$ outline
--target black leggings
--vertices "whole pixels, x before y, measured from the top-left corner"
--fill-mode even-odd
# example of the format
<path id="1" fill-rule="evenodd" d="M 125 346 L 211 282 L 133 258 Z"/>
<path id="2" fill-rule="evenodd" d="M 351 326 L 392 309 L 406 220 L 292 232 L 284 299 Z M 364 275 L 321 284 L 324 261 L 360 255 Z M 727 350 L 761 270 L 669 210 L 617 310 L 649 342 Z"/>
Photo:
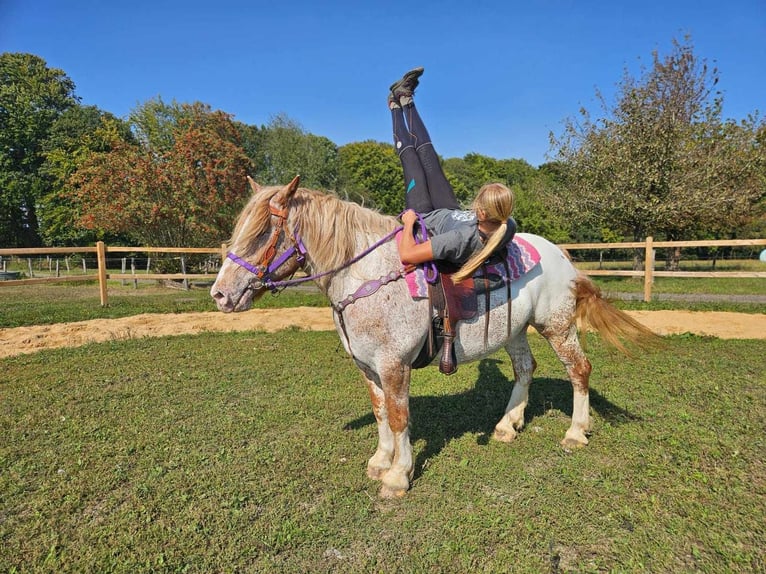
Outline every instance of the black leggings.
<path id="1" fill-rule="evenodd" d="M 413 103 L 400 108 L 391 109 L 394 137 L 394 144 L 403 168 L 406 189 L 405 202 L 406 207 L 420 213 L 427 213 L 440 208 L 461 209 L 456 197 L 443 171 L 427 130 Z"/>

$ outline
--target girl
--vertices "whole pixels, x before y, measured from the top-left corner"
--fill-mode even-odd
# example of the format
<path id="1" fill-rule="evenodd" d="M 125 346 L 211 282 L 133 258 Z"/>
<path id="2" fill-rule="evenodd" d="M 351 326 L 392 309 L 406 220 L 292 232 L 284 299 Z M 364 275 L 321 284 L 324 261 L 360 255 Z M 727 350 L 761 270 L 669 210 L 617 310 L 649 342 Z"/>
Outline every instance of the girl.
<path id="1" fill-rule="evenodd" d="M 415 107 L 413 96 L 424 68 L 414 68 L 391 86 L 388 103 L 392 116 L 395 147 L 403 167 L 406 189 L 405 203 L 408 210 L 401 216 L 404 228 L 399 246 L 400 260 L 405 264 L 418 264 L 433 260 L 459 266 L 459 270 L 452 276 L 453 282 L 459 282 L 471 276 L 475 270 L 495 252 L 504 248 L 514 235 L 517 226 L 511 215 L 513 207 L 513 195 L 509 188 L 500 183 L 490 183 L 482 186 L 473 202 L 471 210 L 461 210 L 453 190 L 445 176 L 427 130 Z M 420 213 L 431 239 L 416 244 L 412 231 Z"/>

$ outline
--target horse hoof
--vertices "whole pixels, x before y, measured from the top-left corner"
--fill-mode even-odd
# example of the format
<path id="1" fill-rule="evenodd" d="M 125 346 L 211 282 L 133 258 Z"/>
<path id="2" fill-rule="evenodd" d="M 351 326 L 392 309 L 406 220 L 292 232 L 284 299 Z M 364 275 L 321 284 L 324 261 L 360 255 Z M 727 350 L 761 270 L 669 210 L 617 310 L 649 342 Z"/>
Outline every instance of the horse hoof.
<path id="1" fill-rule="evenodd" d="M 566 437 L 560 442 L 561 446 L 565 449 L 570 449 L 584 448 L 588 443 L 588 439 L 583 436 L 582 439 L 571 437 Z"/>
<path id="2" fill-rule="evenodd" d="M 385 498 L 389 499 L 394 498 L 400 498 L 405 495 L 410 486 L 410 482 L 407 477 L 407 474 L 399 472 L 389 471 L 383 476 L 380 494 L 381 498 Z"/>
<path id="3" fill-rule="evenodd" d="M 513 429 L 509 430 L 505 429 L 498 429 L 496 428 L 493 434 L 493 439 L 500 442 L 507 443 L 511 443 L 517 437 L 518 433 Z"/>
<path id="4" fill-rule="evenodd" d="M 404 497 L 407 493 L 407 489 L 393 489 L 383 485 L 379 492 L 379 497 L 382 499 L 399 499 Z"/>
<path id="5" fill-rule="evenodd" d="M 368 466 L 367 471 L 367 475 L 370 479 L 375 480 L 382 480 L 383 475 L 389 468 L 384 468 L 372 466 Z"/>

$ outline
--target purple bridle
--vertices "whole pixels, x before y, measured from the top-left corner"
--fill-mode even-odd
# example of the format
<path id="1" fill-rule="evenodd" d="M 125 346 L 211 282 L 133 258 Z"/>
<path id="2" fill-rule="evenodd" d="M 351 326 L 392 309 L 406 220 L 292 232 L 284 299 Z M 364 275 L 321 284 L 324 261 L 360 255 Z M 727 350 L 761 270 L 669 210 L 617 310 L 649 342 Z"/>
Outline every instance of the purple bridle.
<path id="1" fill-rule="evenodd" d="M 274 253 L 270 258 L 266 258 L 258 265 L 253 265 L 231 251 L 227 253 L 227 258 L 256 276 L 250 283 L 250 289 L 258 289 L 264 287 L 275 293 L 287 287 L 319 279 L 326 276 L 334 274 L 348 267 L 362 259 L 387 242 L 394 238 L 404 227 L 399 226 L 369 247 L 334 269 L 311 275 L 294 279 L 280 280 L 273 280 L 272 275 L 294 255 L 299 269 L 305 265 L 308 253 L 297 229 L 293 233 L 292 239 L 293 245 L 275 258 Z M 272 207 L 270 214 L 280 218 L 280 222 L 272 235 L 266 252 L 273 251 L 287 216 L 286 210 L 278 210 Z M 434 261 L 424 264 L 426 279 L 430 282 L 435 282 L 438 273 Z M 426 227 L 420 214 L 418 214 L 418 221 L 424 237 Z M 416 241 L 421 242 L 424 238 L 419 238 L 416 233 Z"/>

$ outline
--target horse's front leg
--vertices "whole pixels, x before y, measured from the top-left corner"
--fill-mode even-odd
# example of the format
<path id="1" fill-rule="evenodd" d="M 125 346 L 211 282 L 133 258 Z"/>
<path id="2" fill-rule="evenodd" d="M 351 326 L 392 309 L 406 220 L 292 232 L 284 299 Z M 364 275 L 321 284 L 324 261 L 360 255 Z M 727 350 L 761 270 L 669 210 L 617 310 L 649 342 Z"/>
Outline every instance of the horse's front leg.
<path id="1" fill-rule="evenodd" d="M 367 377 L 379 431 L 379 443 L 377 451 L 368 464 L 368 476 L 382 480 L 380 496 L 384 498 L 401 497 L 408 491 L 414 470 L 409 431 L 409 401 L 410 367 L 400 364 L 395 364 L 381 369 L 379 387 Z"/>
<path id="2" fill-rule="evenodd" d="M 378 431 L 378 444 L 375 454 L 369 459 L 367 469 L 367 475 L 372 479 L 377 480 L 381 480 L 384 473 L 390 469 L 394 456 L 394 436 L 389 424 L 388 415 L 383 389 L 365 373 L 364 377 L 370 395 L 373 413 L 376 419 Z"/>

